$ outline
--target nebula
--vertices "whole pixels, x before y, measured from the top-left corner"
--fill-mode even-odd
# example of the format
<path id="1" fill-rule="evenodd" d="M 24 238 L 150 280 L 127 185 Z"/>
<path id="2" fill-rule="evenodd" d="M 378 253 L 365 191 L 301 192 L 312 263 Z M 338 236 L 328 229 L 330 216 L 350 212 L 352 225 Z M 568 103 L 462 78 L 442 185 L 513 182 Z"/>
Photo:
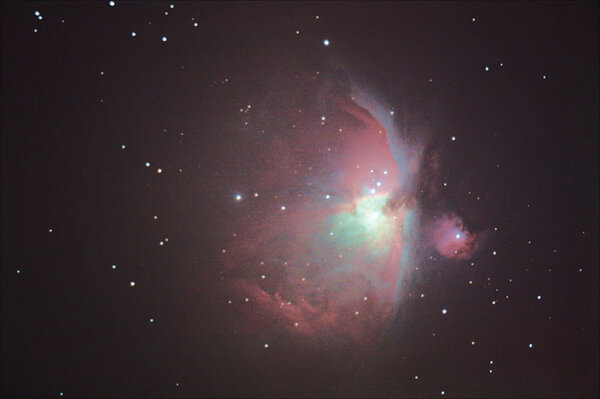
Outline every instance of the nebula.
<path id="1" fill-rule="evenodd" d="M 422 144 L 408 141 L 394 124 L 393 112 L 378 103 L 364 91 L 354 87 L 349 95 L 335 95 L 329 110 L 322 115 L 305 111 L 293 133 L 271 137 L 263 147 L 278 166 L 268 173 L 249 172 L 269 198 L 267 204 L 259 212 L 247 214 L 248 227 L 238 234 L 224 255 L 226 275 L 238 302 L 248 304 L 244 331 L 251 332 L 274 326 L 319 341 L 343 340 L 367 342 L 376 340 L 383 333 L 385 324 L 398 308 L 404 295 L 402 283 L 417 262 L 416 249 L 432 244 L 443 256 L 463 259 L 472 253 L 475 241 L 458 220 L 448 218 L 427 241 L 421 232 L 420 212 L 416 194 L 422 162 Z"/>
<path id="2" fill-rule="evenodd" d="M 472 234 L 466 230 L 461 219 L 454 215 L 444 215 L 436 224 L 432 239 L 437 251 L 445 257 L 457 259 L 469 259 L 477 248 L 479 234 Z"/>

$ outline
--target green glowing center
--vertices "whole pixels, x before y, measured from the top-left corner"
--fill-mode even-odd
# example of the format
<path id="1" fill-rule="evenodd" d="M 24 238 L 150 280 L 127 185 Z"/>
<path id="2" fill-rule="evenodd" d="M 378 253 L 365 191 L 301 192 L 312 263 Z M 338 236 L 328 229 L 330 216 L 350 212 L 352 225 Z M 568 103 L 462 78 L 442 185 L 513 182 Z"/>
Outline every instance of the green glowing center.
<path id="1" fill-rule="evenodd" d="M 361 200 L 357 203 L 355 215 L 356 222 L 362 225 L 369 233 L 386 228 L 387 220 L 386 215 L 384 215 L 383 210 L 386 204 L 388 198 L 387 194 L 382 196 L 370 197 Z"/>
<path id="2" fill-rule="evenodd" d="M 379 195 L 377 196 L 370 196 L 359 200 L 353 210 L 332 215 L 328 222 L 328 238 L 333 241 L 339 246 L 347 248 L 358 248 L 366 244 L 370 244 L 378 246 L 385 244 L 391 236 L 396 225 L 393 216 L 383 213 L 388 199 L 388 195 Z"/>

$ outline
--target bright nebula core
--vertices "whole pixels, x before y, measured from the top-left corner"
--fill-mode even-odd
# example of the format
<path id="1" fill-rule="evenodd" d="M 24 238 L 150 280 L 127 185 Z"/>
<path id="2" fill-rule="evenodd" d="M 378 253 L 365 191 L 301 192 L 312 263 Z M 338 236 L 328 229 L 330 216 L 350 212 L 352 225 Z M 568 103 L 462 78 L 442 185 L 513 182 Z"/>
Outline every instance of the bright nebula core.
<path id="1" fill-rule="evenodd" d="M 245 331 L 252 332 L 274 325 L 318 341 L 376 342 L 385 330 L 386 323 L 400 306 L 406 280 L 419 261 L 419 254 L 430 248 L 449 258 L 465 259 L 474 252 L 475 237 L 466 230 L 458 217 L 440 215 L 433 220 L 423 220 L 418 201 L 424 143 L 414 138 L 409 139 L 394 123 L 394 113 L 360 90 L 355 88 L 346 96 L 334 95 L 325 115 L 310 117 L 306 111 L 288 133 L 266 138 L 263 146 L 276 160 L 275 173 L 248 172 L 251 177 L 261 180 L 261 198 L 269 195 L 277 206 L 264 207 L 258 214 L 246 214 L 250 227 L 236 236 L 225 256 L 227 273 L 239 298 L 254 307 L 245 325 Z M 243 196 L 238 193 L 235 198 L 239 202 Z"/>

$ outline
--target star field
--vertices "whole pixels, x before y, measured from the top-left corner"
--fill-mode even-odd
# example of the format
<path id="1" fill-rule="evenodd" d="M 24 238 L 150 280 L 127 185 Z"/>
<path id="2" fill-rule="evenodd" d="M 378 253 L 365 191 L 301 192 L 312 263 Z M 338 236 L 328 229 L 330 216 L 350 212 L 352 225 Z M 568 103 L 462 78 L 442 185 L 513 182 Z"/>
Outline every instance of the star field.
<path id="1" fill-rule="evenodd" d="M 9 2 L 2 7 L 2 397 L 597 397 L 599 392 L 598 222 L 598 6 L 593 3 L 307 3 L 101 2 Z"/>

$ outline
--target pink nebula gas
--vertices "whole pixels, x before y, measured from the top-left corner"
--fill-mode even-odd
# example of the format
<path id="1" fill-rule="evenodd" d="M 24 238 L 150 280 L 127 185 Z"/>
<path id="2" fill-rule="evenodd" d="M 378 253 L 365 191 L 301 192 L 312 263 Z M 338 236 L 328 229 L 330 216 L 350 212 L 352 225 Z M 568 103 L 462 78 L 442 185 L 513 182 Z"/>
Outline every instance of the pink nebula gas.
<path id="1" fill-rule="evenodd" d="M 440 254 L 446 257 L 456 259 L 467 259 L 471 257 L 476 249 L 479 237 L 479 234 L 472 234 L 465 229 L 461 219 L 454 215 L 446 215 L 437 221 L 433 235 L 433 240 L 435 247 Z"/>
<path id="2" fill-rule="evenodd" d="M 282 193 L 267 199 L 271 207 L 246 216 L 252 220 L 242 234 L 238 234 L 230 249 L 223 254 L 227 273 L 238 302 L 247 305 L 245 331 L 250 332 L 274 325 L 317 340 L 339 338 L 368 340 L 382 333 L 382 324 L 393 312 L 406 251 L 405 242 L 411 238 L 406 225 L 407 215 L 414 211 L 399 177 L 399 167 L 389 142 L 390 132 L 368 111 L 351 100 L 339 102 L 333 127 L 308 127 L 301 132 L 302 142 L 296 142 L 294 137 L 277 137 L 277 158 L 283 160 L 276 176 L 270 174 L 262 176 L 261 190 Z M 292 195 L 285 191 L 293 184 L 304 188 Z"/>
<path id="3" fill-rule="evenodd" d="M 267 160 L 272 159 L 271 167 L 248 171 L 248 176 L 262 192 L 255 200 L 262 205 L 249 208 L 244 216 L 246 224 L 223 254 L 224 278 L 229 283 L 231 295 L 239 305 L 245 333 L 256 333 L 269 327 L 323 342 L 334 340 L 373 342 L 384 332 L 385 323 L 397 309 L 400 299 L 406 295 L 402 288 L 409 272 L 415 269 L 415 248 L 425 246 L 419 227 L 419 210 L 415 195 L 421 161 L 421 146 L 407 143 L 395 128 L 390 112 L 362 94 L 353 93 L 353 99 L 335 99 L 336 108 L 324 116 L 306 111 L 293 134 L 273 136 L 264 145 Z M 475 241 L 458 220 L 449 218 L 440 223 L 433 236 L 436 249 L 446 257 L 462 259 L 472 254 Z"/>

